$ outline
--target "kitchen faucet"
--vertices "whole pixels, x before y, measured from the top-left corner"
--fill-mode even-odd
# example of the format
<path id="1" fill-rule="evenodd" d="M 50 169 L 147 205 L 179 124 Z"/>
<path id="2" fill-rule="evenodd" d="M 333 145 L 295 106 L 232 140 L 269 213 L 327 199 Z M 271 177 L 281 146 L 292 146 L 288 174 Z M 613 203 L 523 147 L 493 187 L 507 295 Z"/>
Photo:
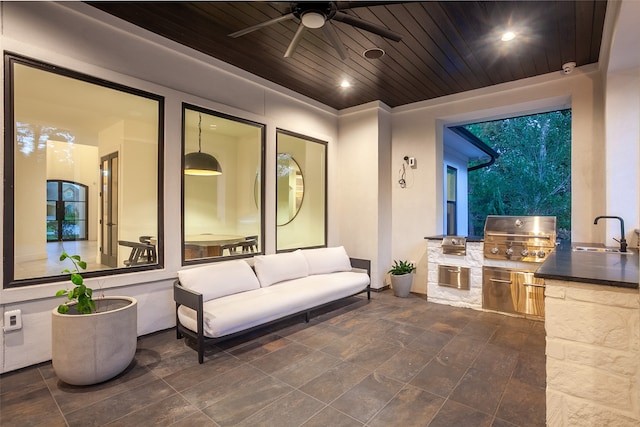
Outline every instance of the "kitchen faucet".
<path id="1" fill-rule="evenodd" d="M 620 252 L 627 252 L 627 243 L 625 237 L 624 225 L 624 221 L 621 217 L 615 216 L 597 216 L 594 221 L 594 225 L 598 223 L 599 219 L 603 218 L 618 219 L 620 222 L 621 233 L 621 237 L 620 240 L 614 238 L 614 240 L 620 243 Z"/>

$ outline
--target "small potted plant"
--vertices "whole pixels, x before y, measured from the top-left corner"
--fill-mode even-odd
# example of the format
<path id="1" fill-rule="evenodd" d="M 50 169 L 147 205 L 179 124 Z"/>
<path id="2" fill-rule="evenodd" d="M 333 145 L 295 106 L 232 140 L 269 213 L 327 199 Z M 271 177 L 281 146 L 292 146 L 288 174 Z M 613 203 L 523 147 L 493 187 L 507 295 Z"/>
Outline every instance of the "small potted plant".
<path id="1" fill-rule="evenodd" d="M 137 302 L 134 298 L 123 296 L 103 296 L 93 299 L 93 290 L 85 285 L 81 271 L 86 269 L 87 265 L 79 255 L 71 255 L 63 251 L 59 258 L 61 262 L 68 260 L 73 264 L 73 269 L 65 269 L 61 272 L 69 275 L 74 288 L 57 291 L 56 296 L 67 296 L 67 301 L 52 311 L 52 365 L 57 376 L 61 381 L 73 385 L 87 385 L 99 383 L 114 377 L 128 367 L 135 355 L 137 344 Z"/>
<path id="2" fill-rule="evenodd" d="M 391 283 L 395 296 L 400 297 L 407 297 L 410 293 L 415 266 L 411 263 L 405 260 L 397 261 L 395 259 L 392 268 L 387 272 L 390 273 Z"/>

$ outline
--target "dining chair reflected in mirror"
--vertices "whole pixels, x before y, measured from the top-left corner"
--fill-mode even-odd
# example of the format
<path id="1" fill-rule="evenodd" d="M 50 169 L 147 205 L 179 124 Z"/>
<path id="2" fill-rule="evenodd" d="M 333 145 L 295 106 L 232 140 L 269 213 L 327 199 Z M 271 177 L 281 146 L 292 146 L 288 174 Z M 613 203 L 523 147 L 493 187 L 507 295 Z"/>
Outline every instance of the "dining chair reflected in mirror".
<path id="1" fill-rule="evenodd" d="M 228 244 L 222 245 L 220 247 L 220 255 L 224 257 L 224 252 L 226 249 L 229 253 L 229 255 L 233 255 L 237 253 L 237 249 L 241 246 L 240 245 L 239 243 L 230 243 L 232 244 Z"/>
<path id="2" fill-rule="evenodd" d="M 242 248 L 242 252 L 245 253 L 251 253 L 258 252 L 258 237 L 257 235 L 253 235 L 251 236 L 247 236 L 244 241 L 239 243 L 238 245 Z"/>
<path id="3" fill-rule="evenodd" d="M 130 247 L 131 251 L 127 260 L 123 261 L 126 267 L 139 265 L 152 264 L 157 262 L 157 256 L 156 247 L 150 242 L 151 236 L 141 236 L 138 242 L 119 240 L 118 243 L 121 246 Z"/>

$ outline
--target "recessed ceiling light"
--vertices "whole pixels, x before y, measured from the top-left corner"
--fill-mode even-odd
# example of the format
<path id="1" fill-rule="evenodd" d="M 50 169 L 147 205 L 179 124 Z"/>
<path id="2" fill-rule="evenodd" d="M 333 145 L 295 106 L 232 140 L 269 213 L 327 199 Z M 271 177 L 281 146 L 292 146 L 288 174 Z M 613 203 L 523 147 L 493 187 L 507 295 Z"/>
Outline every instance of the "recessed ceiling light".
<path id="1" fill-rule="evenodd" d="M 516 38 L 516 33 L 512 31 L 508 31 L 502 34 L 501 39 L 503 41 L 510 41 Z"/>
<path id="2" fill-rule="evenodd" d="M 368 49 L 363 52 L 363 56 L 368 59 L 378 59 L 385 55 L 385 51 L 381 49 L 376 47 L 377 48 L 372 48 Z"/>
<path id="3" fill-rule="evenodd" d="M 347 80 L 345 79 L 340 83 L 340 87 L 343 88 L 347 88 L 351 87 L 351 83 Z"/>

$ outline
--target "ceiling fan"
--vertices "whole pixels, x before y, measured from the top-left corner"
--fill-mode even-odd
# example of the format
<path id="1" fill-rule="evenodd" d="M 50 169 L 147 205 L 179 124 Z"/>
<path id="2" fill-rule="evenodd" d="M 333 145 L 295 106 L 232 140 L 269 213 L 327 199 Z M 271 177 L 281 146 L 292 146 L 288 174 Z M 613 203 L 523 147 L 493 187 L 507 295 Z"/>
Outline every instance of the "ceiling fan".
<path id="1" fill-rule="evenodd" d="M 324 35 L 335 49 L 343 60 L 347 59 L 348 54 L 330 21 L 336 21 L 345 23 L 366 31 L 397 42 L 403 39 L 401 35 L 387 28 L 348 14 L 342 11 L 353 8 L 384 4 L 384 2 L 332 2 L 302 2 L 292 3 L 290 12 L 258 24 L 230 34 L 230 37 L 236 38 L 265 27 L 291 19 L 298 19 L 300 24 L 284 55 L 285 58 L 292 57 L 306 29 L 314 29 L 321 28 Z"/>

